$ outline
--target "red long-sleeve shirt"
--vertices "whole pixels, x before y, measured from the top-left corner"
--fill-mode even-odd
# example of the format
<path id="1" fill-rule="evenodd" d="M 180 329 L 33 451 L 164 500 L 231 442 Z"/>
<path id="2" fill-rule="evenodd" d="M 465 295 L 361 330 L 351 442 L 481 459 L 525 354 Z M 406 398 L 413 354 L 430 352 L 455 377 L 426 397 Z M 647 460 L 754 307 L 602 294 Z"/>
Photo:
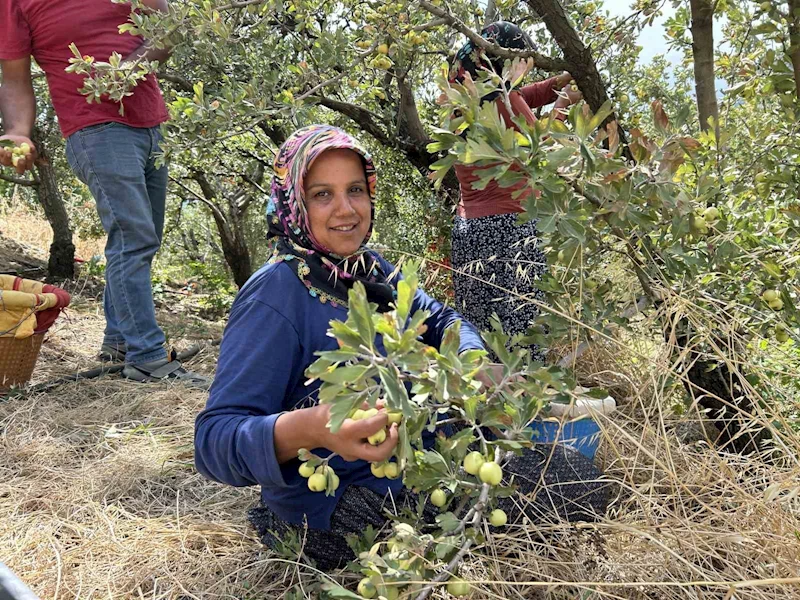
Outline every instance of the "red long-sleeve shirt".
<path id="1" fill-rule="evenodd" d="M 94 56 L 97 61 L 106 61 L 114 50 L 124 57 L 136 50 L 143 42 L 142 38 L 126 33 L 120 35 L 118 27 L 127 21 L 131 10 L 130 4 L 115 4 L 108 0 L 0 0 L 0 60 L 14 60 L 33 56 L 46 75 L 52 100 L 63 135 L 67 137 L 78 130 L 95 124 L 113 121 L 123 123 L 133 127 L 153 127 L 167 120 L 168 113 L 155 76 L 150 75 L 138 84 L 132 95 L 124 100 L 124 115 L 119 114 L 119 104 L 111 101 L 90 104 L 78 90 L 83 86 L 85 76 L 66 72 L 72 53 L 69 46 L 73 41 L 83 54 Z"/>
<path id="2" fill-rule="evenodd" d="M 494 179 L 482 190 L 473 189 L 471 184 L 479 180 L 479 171 L 492 166 L 477 167 L 459 164 L 454 168 L 460 184 L 460 200 L 456 210 L 460 217 L 473 218 L 504 214 L 524 212 L 521 204 L 532 192 L 527 189 L 518 199 L 513 197 L 514 192 L 524 188 L 526 183 L 521 181 L 511 187 L 501 188 Z M 557 98 L 557 77 L 525 86 L 510 94 L 511 105 L 516 115 L 521 115 L 532 124 L 536 119 L 531 109 L 553 103 Z M 501 117 L 509 128 L 519 129 L 513 122 L 501 96 L 495 100 Z"/>

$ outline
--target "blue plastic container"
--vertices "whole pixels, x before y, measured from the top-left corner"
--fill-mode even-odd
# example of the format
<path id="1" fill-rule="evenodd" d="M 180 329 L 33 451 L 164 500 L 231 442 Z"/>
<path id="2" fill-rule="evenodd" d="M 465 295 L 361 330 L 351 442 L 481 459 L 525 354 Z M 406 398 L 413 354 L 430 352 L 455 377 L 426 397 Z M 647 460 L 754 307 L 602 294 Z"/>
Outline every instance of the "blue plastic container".
<path id="1" fill-rule="evenodd" d="M 562 422 L 554 419 L 534 421 L 531 425 L 533 432 L 532 441 L 539 443 L 560 443 L 574 448 L 593 461 L 600 442 L 600 427 L 591 417 L 576 420 Z"/>

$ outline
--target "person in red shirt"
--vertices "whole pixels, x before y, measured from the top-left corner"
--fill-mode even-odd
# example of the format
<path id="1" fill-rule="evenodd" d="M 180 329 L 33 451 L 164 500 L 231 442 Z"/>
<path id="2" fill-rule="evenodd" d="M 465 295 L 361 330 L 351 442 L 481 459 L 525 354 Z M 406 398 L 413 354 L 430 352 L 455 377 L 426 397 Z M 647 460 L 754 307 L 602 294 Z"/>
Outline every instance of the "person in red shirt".
<path id="1" fill-rule="evenodd" d="M 540 248 L 535 219 L 521 225 L 517 221 L 519 213 L 524 212 L 522 204 L 532 192 L 523 180 L 509 187 L 502 187 L 493 179 L 482 190 L 472 186 L 480 179 L 481 168 L 457 163 L 455 170 L 460 186 L 460 196 L 453 227 L 451 245 L 456 310 L 482 331 L 491 329 L 490 320 L 492 314 L 497 314 L 504 331 L 511 335 L 524 333 L 540 312 L 534 301 L 542 302 L 543 296 L 534 283 L 546 269 L 546 259 Z M 554 103 L 554 118 L 563 119 L 566 113 L 560 110 L 581 99 L 580 93 L 570 89 L 571 74 L 563 74 L 510 91 L 509 100 L 515 116 L 521 116 L 531 123 L 537 120 L 532 110 Z M 505 59 L 490 56 L 469 40 L 458 52 L 450 67 L 449 80 L 462 83 L 468 73 L 476 81 L 486 69 L 502 74 Z M 512 23 L 499 21 L 486 27 L 481 33 L 482 37 L 505 48 L 531 51 L 535 46 L 528 34 Z M 494 102 L 507 127 L 519 130 L 498 90 L 481 99 L 482 103 Z M 531 346 L 532 357 L 536 360 L 544 360 L 541 349 Z"/>
<path id="2" fill-rule="evenodd" d="M 106 325 L 100 359 L 126 361 L 122 375 L 139 381 L 180 380 L 207 386 L 207 380 L 188 372 L 167 354 L 164 335 L 156 321 L 150 274 L 152 260 L 162 240 L 168 175 L 166 167 L 156 168 L 155 160 L 162 138 L 159 126 L 167 120 L 168 112 L 156 80 L 152 74 L 138 84 L 132 96 L 125 99 L 123 112 L 115 101 L 89 102 L 80 92 L 84 76 L 66 72 L 72 53 L 68 47 L 74 42 L 81 53 L 105 62 L 114 51 L 122 55 L 126 61 L 142 57 L 163 62 L 169 51 L 156 49 L 137 36 L 119 32 L 119 26 L 128 21 L 132 6 L 103 0 L 0 0 L 0 69 L 2 73 L 0 104 L 5 133 L 0 139 L 31 146 L 31 156 L 15 165 L 20 174 L 33 167 L 36 152 L 31 137 L 35 121 L 35 98 L 31 75 L 31 56 L 45 73 L 61 131 L 66 139 L 66 155 L 73 172 L 89 187 L 108 238 L 105 251 L 107 261 L 104 306 Z M 167 0 L 143 0 L 146 9 L 168 11 Z M 0 165 L 12 166 L 11 151 L 0 148 Z"/>

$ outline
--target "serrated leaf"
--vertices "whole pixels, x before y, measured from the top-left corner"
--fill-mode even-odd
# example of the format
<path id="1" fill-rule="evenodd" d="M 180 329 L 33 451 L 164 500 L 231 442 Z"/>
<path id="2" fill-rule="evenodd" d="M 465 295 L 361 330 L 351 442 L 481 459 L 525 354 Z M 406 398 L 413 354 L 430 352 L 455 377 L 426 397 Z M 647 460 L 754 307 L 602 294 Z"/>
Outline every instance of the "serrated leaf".
<path id="1" fill-rule="evenodd" d="M 444 533 L 448 533 L 456 530 L 460 525 L 460 520 L 451 512 L 446 512 L 436 516 L 436 524 L 441 528 Z"/>

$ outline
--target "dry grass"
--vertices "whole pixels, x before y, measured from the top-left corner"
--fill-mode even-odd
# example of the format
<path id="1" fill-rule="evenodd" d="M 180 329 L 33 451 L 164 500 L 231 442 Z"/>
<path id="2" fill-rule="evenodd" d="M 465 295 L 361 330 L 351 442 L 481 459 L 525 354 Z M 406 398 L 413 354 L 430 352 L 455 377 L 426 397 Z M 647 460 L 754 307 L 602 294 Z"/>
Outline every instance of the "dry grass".
<path id="1" fill-rule="evenodd" d="M 247 525 L 244 512 L 258 500 L 256 489 L 235 489 L 208 482 L 194 470 L 192 460 L 193 418 L 205 402 L 205 393 L 181 387 L 141 386 L 112 377 L 67 385 L 48 394 L 0 401 L 0 557 L 44 599 L 58 600 L 100 598 L 119 600 L 213 598 L 279 598 L 314 579 L 314 571 L 266 553 Z M 475 582 L 474 598 L 778 599 L 800 598 L 800 438 L 790 431 L 781 435 L 788 457 L 777 466 L 714 451 L 706 441 L 681 442 L 673 413 L 666 348 L 646 338 L 620 347 L 598 348 L 581 360 L 581 377 L 612 388 L 622 409 L 603 423 L 603 440 L 599 460 L 615 487 L 608 517 L 597 524 L 548 526 L 549 544 L 539 542 L 535 526 L 511 529 L 490 539 L 465 565 L 464 575 Z M 102 336 L 102 311 L 94 300 L 79 296 L 75 309 L 50 332 L 34 380 L 39 381 L 93 365 L 92 355 Z M 176 308 L 159 316 L 182 342 L 219 335 L 220 325 L 193 320 Z M 216 355 L 204 351 L 191 367 L 211 374 Z"/>
<path id="2" fill-rule="evenodd" d="M 0 231 L 4 237 L 14 241 L 23 246 L 28 254 L 46 262 L 47 258 L 47 250 L 52 242 L 53 236 L 51 228 L 41 213 L 32 211 L 23 206 L 16 205 L 14 206 L 1 206 L 0 211 Z M 87 261 L 94 256 L 103 256 L 103 250 L 105 246 L 105 238 L 83 240 L 74 234 L 73 241 L 76 247 L 76 256 Z"/>

